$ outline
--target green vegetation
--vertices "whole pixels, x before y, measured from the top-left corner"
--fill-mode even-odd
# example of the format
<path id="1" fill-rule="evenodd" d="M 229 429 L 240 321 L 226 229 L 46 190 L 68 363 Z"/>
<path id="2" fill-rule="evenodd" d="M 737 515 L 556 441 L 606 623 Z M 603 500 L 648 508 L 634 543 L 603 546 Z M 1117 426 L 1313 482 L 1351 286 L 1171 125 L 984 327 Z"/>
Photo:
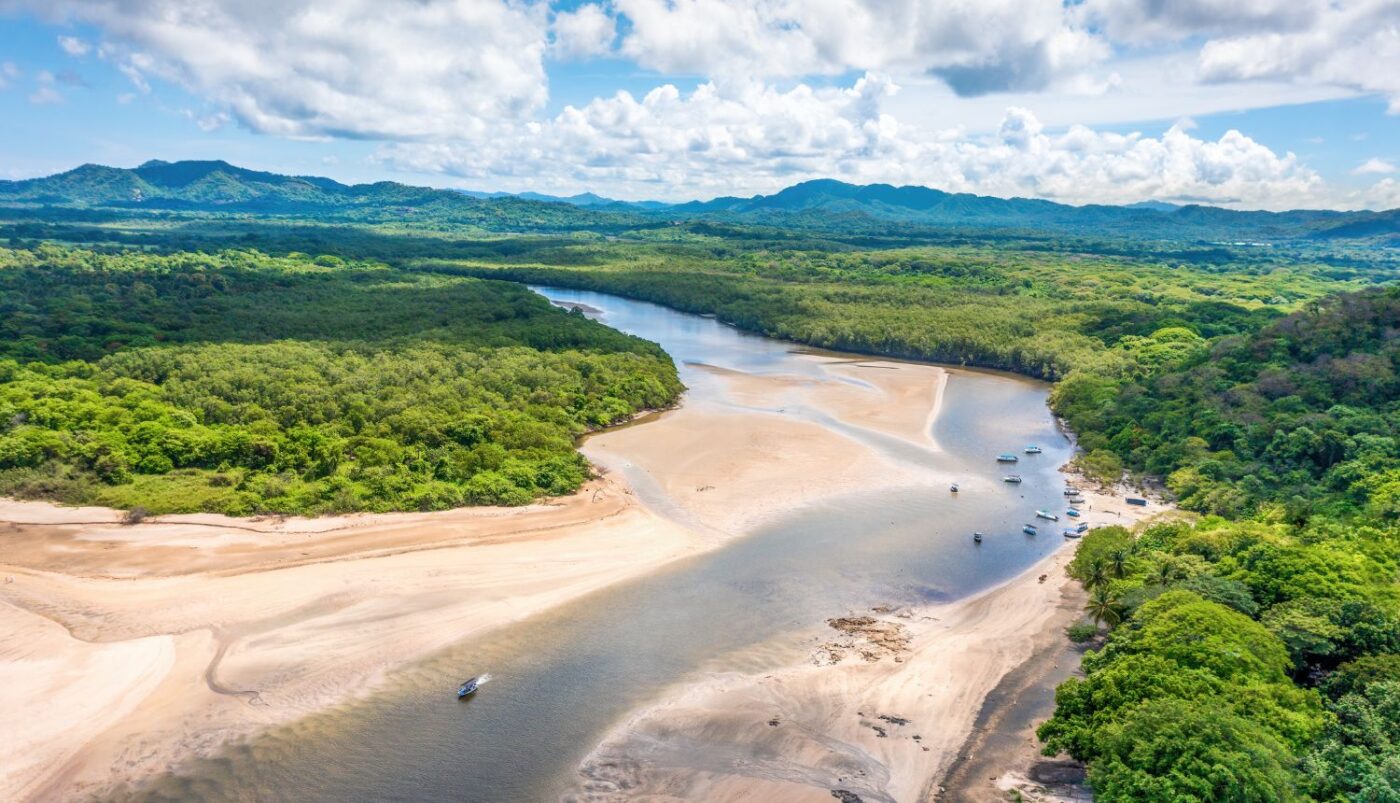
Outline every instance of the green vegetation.
<path id="1" fill-rule="evenodd" d="M 572 448 L 578 434 L 674 401 L 680 389 L 673 365 L 659 348 L 559 309 L 516 285 L 468 279 L 405 274 L 377 264 L 295 254 L 277 258 L 250 251 L 156 255 L 42 247 L 0 253 L 0 493 L 163 512 L 206 510 L 233 514 L 446 508 L 466 504 L 521 504 L 539 496 L 571 492 L 587 477 L 587 464 Z"/>
<path id="2" fill-rule="evenodd" d="M 749 250 L 718 243 L 681 243 L 650 247 L 581 243 L 551 246 L 546 252 L 466 261 L 418 260 L 416 268 L 612 292 L 692 312 L 712 314 L 741 328 L 823 347 L 1005 369 L 1051 379 L 1106 362 L 1121 372 L 1142 373 L 1197 348 L 1203 339 L 1254 331 L 1302 303 L 1339 290 L 1366 286 L 1376 272 L 1270 262 L 1209 269 L 1142 258 L 1098 257 L 992 247 L 922 247 L 875 251 L 766 245 Z M 533 256 L 551 260 L 551 266 L 522 264 Z"/>
<path id="3" fill-rule="evenodd" d="M 578 487 L 587 469 L 572 447 L 579 433 L 673 401 L 679 389 L 671 362 L 656 347 L 556 309 L 504 279 L 606 291 L 717 317 L 744 329 L 822 347 L 1006 369 L 1056 381 L 1051 403 L 1079 435 L 1083 471 L 1106 481 L 1152 478 L 1202 519 L 1130 531 L 1105 527 L 1084 537 L 1069 571 L 1090 591 L 1083 618 L 1066 635 L 1101 646 L 1084 657 L 1085 676 L 1060 687 L 1055 715 L 1040 729 L 1047 748 L 1084 760 L 1101 801 L 1379 801 L 1400 799 L 1400 303 L 1395 213 L 1252 215 L 1200 208 L 1151 212 L 970 198 L 898 188 L 811 184 L 771 197 L 656 210 L 481 199 L 390 184 L 355 187 L 241 170 L 218 162 L 87 169 L 31 182 L 0 183 L 0 328 L 0 492 L 143 509 L 306 512 L 435 508 L 467 503 L 516 503 Z M 1266 237 L 1270 246 L 1219 244 Z"/>
<path id="4" fill-rule="evenodd" d="M 1156 334 L 1152 340 L 1180 345 L 1176 353 L 1153 369 L 1133 375 L 1095 370 L 1082 371 L 1056 386 L 1055 407 L 1080 432 L 1083 448 L 1115 457 L 1134 470 L 1167 477 L 1168 486 L 1188 509 L 1234 515 L 1256 512 L 1301 523 L 1316 513 L 1363 509 L 1379 520 L 1400 519 L 1400 337 L 1400 291 L 1393 287 L 1309 302 L 1301 312 L 1275 322 L 1254 336 L 1222 338 L 1210 346 L 1189 332 Z"/>

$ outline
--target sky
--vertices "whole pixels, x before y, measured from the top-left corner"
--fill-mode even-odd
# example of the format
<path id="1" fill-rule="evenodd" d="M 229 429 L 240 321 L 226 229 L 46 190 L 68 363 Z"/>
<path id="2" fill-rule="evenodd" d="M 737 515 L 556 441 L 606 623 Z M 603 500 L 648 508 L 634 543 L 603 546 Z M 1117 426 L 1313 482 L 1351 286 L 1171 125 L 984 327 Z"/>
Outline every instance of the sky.
<path id="1" fill-rule="evenodd" d="M 567 194 L 589 191 L 616 198 L 675 200 L 766 193 L 812 178 L 922 185 L 950 191 L 1081 203 L 1195 202 L 1250 209 L 1400 207 L 1400 0 L 541 0 L 0 0 L 0 179 L 30 179 L 93 162 L 130 168 L 150 159 L 223 159 L 245 167 L 359 182 L 385 180 L 478 190 Z"/>

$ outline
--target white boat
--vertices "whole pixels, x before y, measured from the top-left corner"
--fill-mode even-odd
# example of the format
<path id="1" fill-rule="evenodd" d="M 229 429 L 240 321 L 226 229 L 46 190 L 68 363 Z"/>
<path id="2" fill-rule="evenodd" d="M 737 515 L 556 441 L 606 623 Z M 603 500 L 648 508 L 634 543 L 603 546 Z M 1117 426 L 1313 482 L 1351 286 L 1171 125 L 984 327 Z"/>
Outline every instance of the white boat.
<path id="1" fill-rule="evenodd" d="M 472 677 L 462 682 L 458 689 L 457 696 L 459 700 L 464 699 L 475 693 L 479 688 L 489 680 L 491 676 L 487 674 Z"/>
<path id="2" fill-rule="evenodd" d="M 983 542 L 984 534 L 981 532 L 975 532 L 973 535 L 974 542 L 979 543 Z"/>
<path id="3" fill-rule="evenodd" d="M 1041 454 L 1043 450 L 1039 446 L 1033 445 L 1025 447 L 1024 452 L 1029 455 Z"/>
<path id="4" fill-rule="evenodd" d="M 1010 474 L 1003 476 L 1003 481 L 1009 483 L 1021 483 L 1022 479 L 1020 475 L 1016 474 Z"/>
<path id="5" fill-rule="evenodd" d="M 1039 518 L 1046 519 L 1052 521 L 1058 521 L 1058 515 L 1049 512 L 1045 510 L 1037 510 L 1035 515 Z"/>
<path id="6" fill-rule="evenodd" d="M 1066 538 L 1075 539 L 1081 537 L 1081 534 L 1077 531 L 1073 529 L 1065 529 L 1063 532 L 1063 536 Z"/>

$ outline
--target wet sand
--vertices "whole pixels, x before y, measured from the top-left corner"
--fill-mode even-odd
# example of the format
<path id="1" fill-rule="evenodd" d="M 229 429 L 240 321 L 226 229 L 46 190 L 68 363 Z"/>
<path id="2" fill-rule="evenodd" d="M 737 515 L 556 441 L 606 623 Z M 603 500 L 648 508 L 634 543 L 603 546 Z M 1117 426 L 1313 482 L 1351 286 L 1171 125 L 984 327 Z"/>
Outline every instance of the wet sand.
<path id="1" fill-rule="evenodd" d="M 588 439 L 584 453 L 610 471 L 574 496 L 524 508 L 467 509 L 437 513 L 253 520 L 177 515 L 124 526 L 117 511 L 0 501 L 0 535 L 5 547 L 0 572 L 0 711 L 0 799 L 23 800 L 94 794 L 163 773 L 187 758 L 211 755 L 226 743 L 373 692 L 389 674 L 452 645 L 713 547 L 829 493 L 895 487 L 915 470 L 870 445 L 864 437 L 920 437 L 938 404 L 944 373 L 936 367 L 900 364 L 853 385 L 835 368 L 828 379 L 795 384 L 786 378 L 747 374 L 732 378 L 732 405 L 693 405 Z M 831 426 L 782 412 L 785 403 L 821 410 L 832 418 Z"/>
<path id="2" fill-rule="evenodd" d="M 573 801 L 668 800 L 742 801 L 747 800 L 826 801 L 845 793 L 864 801 L 1005 800 L 995 784 L 1015 785 L 1035 758 L 1034 726 L 1053 706 L 1053 685 L 1077 666 L 1062 630 L 1081 615 L 1083 592 L 1063 571 L 1074 551 L 1067 545 L 1011 581 L 972 597 L 947 604 L 897 610 L 878 606 L 832 619 L 833 628 L 811 635 L 820 642 L 806 661 L 756 675 L 718 673 L 679 687 L 618 725 L 581 766 Z M 1092 490 L 1084 482 L 1086 518 L 1095 524 L 1133 524 L 1164 509 L 1129 506 L 1114 489 Z M 978 727 L 986 731 L 1011 730 L 1011 740 L 979 738 Z M 945 778 L 957 784 L 956 794 L 943 798 Z M 985 785 L 972 780 L 970 772 L 988 775 Z M 976 762 L 959 761 L 973 751 L 981 753 Z"/>

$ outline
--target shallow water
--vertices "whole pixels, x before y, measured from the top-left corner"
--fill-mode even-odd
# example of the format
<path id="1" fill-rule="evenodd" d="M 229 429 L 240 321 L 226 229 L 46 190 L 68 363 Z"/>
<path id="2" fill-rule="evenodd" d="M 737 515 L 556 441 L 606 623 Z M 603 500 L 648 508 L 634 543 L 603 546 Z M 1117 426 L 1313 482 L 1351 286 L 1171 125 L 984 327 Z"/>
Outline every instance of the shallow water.
<path id="1" fill-rule="evenodd" d="M 1019 531 L 1039 507 L 1063 508 L 1058 470 L 1071 451 L 1045 406 L 1048 385 L 993 373 L 953 370 L 933 433 L 940 449 L 924 450 L 893 438 L 859 436 L 895 459 L 919 463 L 960 478 L 963 492 L 954 496 L 943 483 L 831 498 L 707 554 L 681 561 L 658 573 L 605 590 L 496 634 L 469 641 L 396 676 L 372 698 L 308 718 L 189 765 L 126 797 L 149 800 L 532 801 L 556 799 L 575 783 L 577 766 L 613 723 L 673 685 L 715 670 L 760 671 L 806 654 L 813 646 L 811 633 L 825 618 L 882 603 L 914 603 L 957 598 L 1010 578 L 1063 544 L 1059 525 L 1050 523 L 1034 538 Z M 789 344 L 742 333 L 709 319 L 591 292 L 535 288 L 554 300 L 587 304 L 609 325 L 658 342 L 678 361 L 690 404 L 726 404 L 721 381 L 698 364 L 762 373 L 818 375 L 822 369 Z M 1003 484 L 995 454 L 1039 443 L 1046 453 L 1022 458 L 1015 470 L 1026 479 L 1020 487 Z M 459 678 L 489 669 L 494 679 L 467 703 L 453 699 Z M 827 424 L 815 411 L 785 411 Z M 971 543 L 974 529 L 988 533 L 983 544 Z M 643 498 L 659 493 L 638 481 Z"/>

